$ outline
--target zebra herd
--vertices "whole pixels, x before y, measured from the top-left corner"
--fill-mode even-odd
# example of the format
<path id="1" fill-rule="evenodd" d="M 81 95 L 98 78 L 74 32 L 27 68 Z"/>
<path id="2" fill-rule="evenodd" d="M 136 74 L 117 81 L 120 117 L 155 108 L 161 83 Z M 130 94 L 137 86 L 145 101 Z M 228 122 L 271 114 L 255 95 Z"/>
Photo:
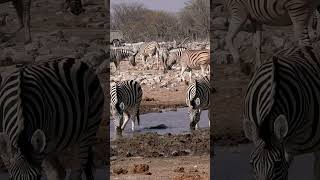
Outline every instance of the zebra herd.
<path id="1" fill-rule="evenodd" d="M 140 106 L 143 94 L 143 90 L 138 82 L 134 80 L 125 80 L 127 81 L 118 82 L 114 85 L 111 88 L 110 94 L 111 98 L 110 106 L 117 137 L 118 136 L 122 136 L 122 131 L 124 130 L 127 123 L 131 117 L 132 125 L 132 131 L 136 130 L 135 129 L 135 123 L 137 119 L 138 126 L 140 123 Z M 206 76 L 197 79 L 187 87 L 186 99 L 186 103 L 188 107 L 188 112 L 190 123 L 190 130 L 198 129 L 198 125 L 201 115 L 201 111 L 205 110 L 209 110 L 210 105 L 209 98 L 211 91 L 209 78 Z M 209 119 L 209 126 L 210 124 L 210 117 Z M 209 112 L 208 115 L 209 118 Z"/>
<path id="2" fill-rule="evenodd" d="M 167 71 L 172 69 L 172 66 L 179 62 L 181 67 L 181 71 L 180 75 L 182 80 L 185 82 L 184 74 L 186 70 L 189 70 L 190 81 L 191 83 L 192 71 L 194 69 L 201 69 L 202 76 L 206 76 L 209 72 L 210 68 L 210 54 L 208 49 L 200 50 L 195 50 L 189 49 L 185 47 L 172 47 L 168 48 L 166 47 L 162 47 L 155 41 L 145 43 L 138 48 L 138 50 L 135 50 L 122 47 L 111 47 L 111 57 L 110 62 L 114 63 L 116 67 L 116 71 L 120 72 L 119 64 L 121 60 L 128 59 L 132 66 L 136 66 L 136 61 L 137 57 L 141 57 L 143 64 L 143 69 L 147 69 L 151 68 L 147 64 L 147 57 L 152 58 L 151 57 L 155 56 L 156 60 L 156 64 L 158 71 L 160 68 L 160 62 L 162 65 L 163 73 L 167 73 Z"/>

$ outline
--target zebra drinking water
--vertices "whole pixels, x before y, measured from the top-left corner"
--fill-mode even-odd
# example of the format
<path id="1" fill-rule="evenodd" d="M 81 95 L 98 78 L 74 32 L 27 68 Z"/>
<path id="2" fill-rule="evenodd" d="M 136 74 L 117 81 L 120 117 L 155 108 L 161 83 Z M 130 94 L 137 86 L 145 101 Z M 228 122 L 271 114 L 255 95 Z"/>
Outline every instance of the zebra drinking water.
<path id="1" fill-rule="evenodd" d="M 143 92 L 141 87 L 139 83 L 133 80 L 129 80 L 125 81 L 119 82 L 112 86 L 110 91 L 111 99 L 110 108 L 111 106 L 111 114 L 113 115 L 113 119 L 117 135 L 121 136 L 124 129 L 128 121 L 132 118 L 132 131 L 136 130 L 135 129 L 135 121 L 136 119 L 139 126 L 140 124 L 140 115 L 139 111 L 140 105 L 142 98 Z"/>
<path id="2" fill-rule="evenodd" d="M 210 88 L 210 82 L 209 77 L 205 76 L 198 79 L 197 79 L 192 83 L 191 83 L 187 89 L 186 98 L 186 103 L 189 108 L 188 109 L 188 114 L 190 121 L 190 128 L 191 130 L 198 129 L 198 124 L 200 120 L 201 112 L 204 110 L 208 110 L 209 125 L 210 127 L 210 104 L 209 99 L 211 91 Z"/>
<path id="3" fill-rule="evenodd" d="M 11 180 L 38 180 L 41 176 L 41 164 L 45 161 L 47 165 L 52 161 L 49 159 L 56 159 L 63 150 L 74 145 L 79 145 L 80 150 L 78 156 L 81 163 L 81 169 L 72 169 L 70 177 L 77 179 L 81 179 L 82 172 L 84 172 L 87 180 L 94 180 L 94 175 L 93 156 L 92 147 L 95 143 L 97 131 L 102 118 L 104 99 L 104 94 L 97 75 L 84 63 L 71 58 L 65 60 L 48 62 L 35 65 L 22 66 L 7 76 L 2 78 L 0 89 L 0 113 L 1 117 L 0 150 L 1 157 L 8 170 Z M 58 167 L 55 165 L 50 165 L 50 167 Z"/>
<path id="4" fill-rule="evenodd" d="M 315 179 L 320 179 L 320 115 L 319 111 L 320 103 L 320 58 L 319 49 L 313 49 L 310 47 L 302 47 L 288 53 L 281 52 L 274 56 L 268 61 L 264 63 L 258 68 L 250 82 L 244 100 L 244 115 L 243 126 L 246 137 L 254 142 L 254 149 L 250 157 L 250 162 L 254 170 L 256 179 L 281 180 L 288 179 L 288 168 L 294 156 L 306 153 L 313 152 L 315 157 L 314 166 L 314 171 Z"/>

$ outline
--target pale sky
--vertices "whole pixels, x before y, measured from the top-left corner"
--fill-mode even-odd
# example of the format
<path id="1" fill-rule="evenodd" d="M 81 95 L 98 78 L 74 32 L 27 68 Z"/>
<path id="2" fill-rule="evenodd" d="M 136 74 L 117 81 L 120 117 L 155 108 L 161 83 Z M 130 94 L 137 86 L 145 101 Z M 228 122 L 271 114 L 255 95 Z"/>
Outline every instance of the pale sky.
<path id="1" fill-rule="evenodd" d="M 185 2 L 187 2 L 190 0 L 112 0 L 110 1 L 111 7 L 115 4 L 126 3 L 130 3 L 137 2 L 145 5 L 146 8 L 154 10 L 162 10 L 172 12 L 177 12 L 185 6 Z"/>

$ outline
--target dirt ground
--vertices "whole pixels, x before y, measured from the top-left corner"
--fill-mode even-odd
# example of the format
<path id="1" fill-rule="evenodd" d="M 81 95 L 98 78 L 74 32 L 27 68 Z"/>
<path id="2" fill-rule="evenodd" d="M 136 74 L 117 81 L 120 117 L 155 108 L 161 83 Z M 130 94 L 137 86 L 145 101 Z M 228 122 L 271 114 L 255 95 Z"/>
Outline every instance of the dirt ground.
<path id="1" fill-rule="evenodd" d="M 202 156 L 188 156 L 164 158 L 150 158 L 136 157 L 128 158 L 125 160 L 120 160 L 112 161 L 111 164 L 113 168 L 112 170 L 111 179 L 118 180 L 133 180 L 137 179 L 156 180 L 169 180 L 167 179 L 176 180 L 208 180 L 210 176 L 209 167 L 210 159 L 209 155 L 204 155 Z M 135 170 L 139 168 L 136 166 L 146 165 L 150 168 L 145 168 L 139 171 Z"/>

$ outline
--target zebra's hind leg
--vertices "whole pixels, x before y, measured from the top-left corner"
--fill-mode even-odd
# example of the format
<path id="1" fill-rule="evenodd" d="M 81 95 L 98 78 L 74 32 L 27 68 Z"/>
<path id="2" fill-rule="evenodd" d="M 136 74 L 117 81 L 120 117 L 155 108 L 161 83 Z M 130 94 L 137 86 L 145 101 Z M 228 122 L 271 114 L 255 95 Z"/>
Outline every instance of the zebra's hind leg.
<path id="1" fill-rule="evenodd" d="M 93 153 L 93 145 L 95 141 L 95 132 L 94 134 L 90 134 L 89 137 L 87 136 L 81 141 L 80 146 L 80 151 L 81 165 L 86 177 L 86 180 L 94 180 L 94 170 L 95 172 Z M 89 131 L 92 132 L 94 131 Z"/>
<path id="2" fill-rule="evenodd" d="M 318 152 L 314 152 L 314 158 L 315 156 L 314 163 L 314 168 L 313 166 L 314 170 L 314 180 L 320 180 L 320 151 L 316 151 Z"/>

